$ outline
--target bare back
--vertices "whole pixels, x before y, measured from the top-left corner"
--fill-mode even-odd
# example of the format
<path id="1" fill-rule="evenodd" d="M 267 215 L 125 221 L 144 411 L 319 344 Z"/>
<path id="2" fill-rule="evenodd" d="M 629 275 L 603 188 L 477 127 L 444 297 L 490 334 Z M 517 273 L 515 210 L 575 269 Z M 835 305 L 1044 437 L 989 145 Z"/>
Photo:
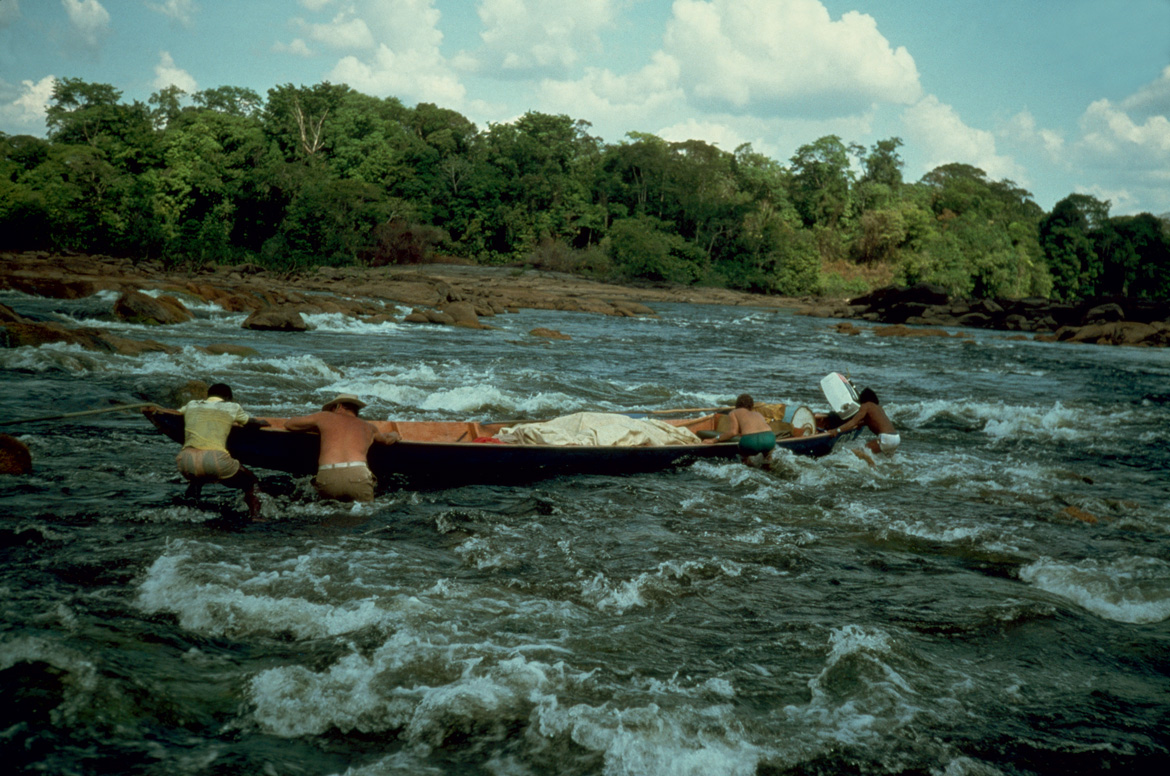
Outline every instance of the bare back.
<path id="1" fill-rule="evenodd" d="M 860 423 L 852 423 L 852 418 L 850 425 L 854 426 L 863 424 L 876 435 L 897 433 L 894 425 L 884 411 L 879 405 L 867 402 L 863 404 L 859 412 L 860 418 Z"/>
<path id="2" fill-rule="evenodd" d="M 285 424 L 285 428 L 290 431 L 317 431 L 320 436 L 320 450 L 318 464 L 323 465 L 359 461 L 366 462 L 368 450 L 375 438 L 376 428 L 370 423 L 351 414 L 334 412 L 319 412 L 311 415 L 288 420 Z"/>
<path id="3" fill-rule="evenodd" d="M 771 428 L 764 417 L 759 412 L 739 406 L 728 414 L 731 421 L 731 429 L 734 435 L 743 435 L 771 431 Z"/>

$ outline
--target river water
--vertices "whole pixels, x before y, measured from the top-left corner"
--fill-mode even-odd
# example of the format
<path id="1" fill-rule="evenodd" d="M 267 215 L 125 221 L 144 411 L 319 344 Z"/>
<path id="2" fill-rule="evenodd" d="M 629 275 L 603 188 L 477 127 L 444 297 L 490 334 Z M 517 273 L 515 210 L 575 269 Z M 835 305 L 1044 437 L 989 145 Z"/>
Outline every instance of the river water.
<path id="1" fill-rule="evenodd" d="M 539 418 L 588 409 L 621 411 L 718 405 L 741 393 L 823 409 L 818 380 L 832 370 L 875 388 L 903 437 L 902 451 L 872 468 L 843 448 L 818 461 L 781 455 L 770 473 L 722 460 L 652 475 L 562 477 L 524 484 L 385 492 L 371 505 L 317 503 L 306 481 L 266 470 L 265 523 L 245 524 L 239 493 L 212 486 L 190 504 L 172 464 L 177 447 L 132 412 L 5 427 L 31 448 L 36 471 L 28 477 L 0 476 L 1 752 L 14 770 L 55 774 L 623 774 L 1053 774 L 1150 771 L 1170 756 L 1170 351 L 1026 342 L 995 332 L 972 331 L 964 338 L 885 338 L 837 334 L 828 321 L 742 307 L 661 305 L 654 320 L 529 310 L 488 320 L 498 329 L 479 331 L 309 316 L 312 333 L 245 332 L 241 316 L 198 304 L 192 323 L 153 329 L 105 321 L 113 296 L 61 302 L 7 292 L 0 301 L 29 316 L 79 322 L 183 346 L 177 355 L 118 356 L 56 346 L 0 350 L 0 419 L 37 417 L 168 397 L 188 379 L 228 382 L 253 415 L 307 414 L 337 392 L 358 393 L 370 403 L 365 415 L 410 420 Z M 247 343 L 259 356 L 209 356 L 194 345 Z M 526 335 L 538 325 L 573 337 L 549 343 Z"/>

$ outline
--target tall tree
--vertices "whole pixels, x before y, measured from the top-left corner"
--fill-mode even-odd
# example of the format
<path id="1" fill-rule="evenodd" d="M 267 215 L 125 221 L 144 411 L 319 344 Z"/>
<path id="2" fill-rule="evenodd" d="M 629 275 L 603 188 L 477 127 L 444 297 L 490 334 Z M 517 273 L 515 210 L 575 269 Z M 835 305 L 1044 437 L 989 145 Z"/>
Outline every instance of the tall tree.
<path id="1" fill-rule="evenodd" d="M 1091 235 L 1108 221 L 1109 203 L 1084 194 L 1073 194 L 1058 202 L 1050 213 L 1041 220 L 1039 226 L 1039 240 L 1052 276 L 1054 293 L 1061 299 L 1074 300 L 1094 293 L 1102 270 L 1102 263 Z"/>
<path id="2" fill-rule="evenodd" d="M 834 230 L 850 212 L 850 193 L 853 177 L 850 165 L 849 150 L 837 135 L 827 135 L 812 143 L 800 147 L 790 161 L 792 166 L 791 199 L 807 227 L 819 226 Z"/>

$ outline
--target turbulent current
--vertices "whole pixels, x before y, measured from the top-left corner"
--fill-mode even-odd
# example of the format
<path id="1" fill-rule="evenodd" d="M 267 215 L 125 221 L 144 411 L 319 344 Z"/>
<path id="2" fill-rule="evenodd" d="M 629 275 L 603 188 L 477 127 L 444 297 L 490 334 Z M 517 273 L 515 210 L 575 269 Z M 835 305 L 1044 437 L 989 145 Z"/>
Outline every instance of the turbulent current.
<path id="1" fill-rule="evenodd" d="M 1170 755 L 1170 351 L 1040 343 L 980 330 L 947 339 L 839 335 L 826 320 L 740 307 L 660 305 L 660 318 L 630 319 L 530 310 L 489 319 L 496 329 L 480 331 L 313 316 L 308 334 L 243 331 L 242 317 L 206 305 L 189 324 L 149 329 L 107 320 L 113 296 L 58 302 L 7 292 L 0 300 L 27 316 L 109 327 L 120 335 L 182 346 L 178 353 L 128 357 L 57 346 L 0 350 L 0 420 L 31 418 L 169 397 L 188 380 L 226 381 L 253 415 L 309 413 L 340 391 L 362 395 L 368 417 L 436 420 L 546 418 L 582 410 L 632 411 L 721 405 L 739 393 L 823 410 L 819 378 L 836 370 L 875 390 L 903 437 L 900 452 L 871 468 L 844 445 L 822 460 L 779 454 L 773 472 L 719 460 L 659 474 L 561 477 L 520 484 L 384 491 L 371 505 L 318 503 L 307 480 L 265 470 L 264 523 L 246 523 L 239 493 L 210 485 L 199 502 L 187 502 L 173 462 L 178 448 L 133 411 L 1 427 L 31 448 L 35 470 L 29 477 L 0 476 L 0 750 L 8 770 L 54 774 L 482 774 L 494 776 L 545 774 L 929 774 L 938 776 L 1150 772 Z M 259 356 L 208 355 L 196 345 L 246 343 Z M 572 339 L 547 342 L 527 335 L 536 326 L 559 329 Z"/>

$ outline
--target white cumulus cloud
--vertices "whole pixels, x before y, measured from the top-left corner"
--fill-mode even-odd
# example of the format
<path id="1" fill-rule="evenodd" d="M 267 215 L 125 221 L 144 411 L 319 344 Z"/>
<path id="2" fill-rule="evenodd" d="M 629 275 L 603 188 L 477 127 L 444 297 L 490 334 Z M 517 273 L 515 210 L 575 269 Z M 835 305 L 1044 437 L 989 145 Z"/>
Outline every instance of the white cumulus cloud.
<path id="1" fill-rule="evenodd" d="M 1141 88 L 1138 92 L 1122 101 L 1121 108 L 1130 114 L 1142 118 L 1161 116 L 1170 116 L 1170 65 L 1168 65 L 1154 81 Z"/>
<path id="2" fill-rule="evenodd" d="M 863 113 L 879 103 L 911 104 L 922 95 L 915 61 L 904 47 L 892 48 L 871 16 L 851 11 L 834 21 L 820 0 L 675 0 L 665 36 L 665 51 L 680 62 L 681 81 L 696 102 L 739 112 L 778 111 L 812 117 Z"/>
<path id="3" fill-rule="evenodd" d="M 171 18 L 185 26 L 190 26 L 197 8 L 194 0 L 165 0 L 161 2 L 146 2 L 148 8 Z"/>
<path id="4" fill-rule="evenodd" d="M 197 82 L 187 71 L 177 66 L 171 54 L 167 51 L 162 51 L 158 62 L 155 67 L 155 77 L 152 85 L 159 90 L 172 85 L 176 86 L 188 94 L 192 94 L 198 90 Z"/>
<path id="5" fill-rule="evenodd" d="M 933 95 L 929 95 L 903 112 L 902 119 L 908 146 L 917 148 L 925 162 L 924 173 L 942 165 L 953 163 L 968 164 L 982 169 L 990 179 L 1009 179 L 1026 185 L 1022 168 L 1012 159 L 997 152 L 995 137 L 991 132 L 967 126 L 952 106 L 943 103 Z"/>
<path id="6" fill-rule="evenodd" d="M 338 50 L 347 51 L 358 49 L 368 49 L 374 47 L 374 40 L 369 28 L 364 20 L 342 13 L 327 23 L 320 24 L 297 20 L 304 33 L 310 38 Z"/>
<path id="7" fill-rule="evenodd" d="M 1065 139 L 1060 132 L 1038 126 L 1035 118 L 1030 111 L 1024 110 L 1014 116 L 999 129 L 998 135 L 1006 141 L 1024 149 L 1040 149 L 1052 161 L 1064 161 Z"/>
<path id="8" fill-rule="evenodd" d="M 613 24 L 615 16 L 615 0 L 482 0 L 477 13 L 484 26 L 481 36 L 485 47 L 480 57 L 490 66 L 521 74 L 544 73 L 561 74 L 591 55 L 597 54 L 602 48 L 600 32 Z"/>
<path id="9" fill-rule="evenodd" d="M 43 134 L 45 129 L 45 115 L 56 81 L 55 75 L 48 75 L 38 81 L 26 80 L 22 81 L 18 95 L 12 100 L 0 105 L 0 128 L 11 134 Z"/>
<path id="10" fill-rule="evenodd" d="M 624 126 L 636 128 L 650 117 L 655 117 L 658 122 L 664 114 L 686 114 L 686 95 L 678 83 L 678 63 L 672 58 L 658 51 L 650 63 L 635 73 L 627 75 L 618 75 L 607 69 L 589 68 L 583 78 L 576 80 L 561 80 L 547 79 L 542 82 L 538 92 L 543 109 L 551 112 L 564 113 L 590 121 L 603 121 L 608 126 Z M 642 126 L 639 131 L 653 131 L 654 127 Z"/>
<path id="11" fill-rule="evenodd" d="M 277 53 L 285 53 L 303 57 L 312 57 L 314 53 L 302 38 L 297 38 L 286 44 L 278 41 L 273 45 L 272 50 Z"/>
<path id="12" fill-rule="evenodd" d="M 457 77 L 451 64 L 440 51 L 443 36 L 439 27 L 440 13 L 434 6 L 435 0 L 349 0 L 330 21 L 323 23 L 300 22 L 312 39 L 327 44 L 345 53 L 327 75 L 329 81 L 347 84 L 356 90 L 379 96 L 396 96 L 408 100 L 426 101 L 457 109 L 465 105 L 466 90 Z"/>
<path id="13" fill-rule="evenodd" d="M 1091 156 L 1110 160 L 1122 166 L 1158 164 L 1165 165 L 1170 159 L 1170 120 L 1164 115 L 1154 115 L 1143 120 L 1136 120 L 1125 111 L 1108 100 L 1102 99 L 1092 103 L 1081 118 L 1081 127 L 1083 131 L 1082 145 Z"/>
<path id="14" fill-rule="evenodd" d="M 432 102 L 445 107 L 462 104 L 467 90 L 432 52 L 415 50 L 396 51 L 382 44 L 372 57 L 361 59 L 354 56 L 348 56 L 339 61 L 329 74 L 329 81 L 344 83 L 359 91 L 375 95 L 407 97 L 415 100 Z"/>
<path id="15" fill-rule="evenodd" d="M 97 48 L 110 32 L 110 17 L 108 12 L 98 0 L 62 0 L 62 4 L 66 11 L 71 25 L 74 31 L 86 45 L 92 48 Z"/>

